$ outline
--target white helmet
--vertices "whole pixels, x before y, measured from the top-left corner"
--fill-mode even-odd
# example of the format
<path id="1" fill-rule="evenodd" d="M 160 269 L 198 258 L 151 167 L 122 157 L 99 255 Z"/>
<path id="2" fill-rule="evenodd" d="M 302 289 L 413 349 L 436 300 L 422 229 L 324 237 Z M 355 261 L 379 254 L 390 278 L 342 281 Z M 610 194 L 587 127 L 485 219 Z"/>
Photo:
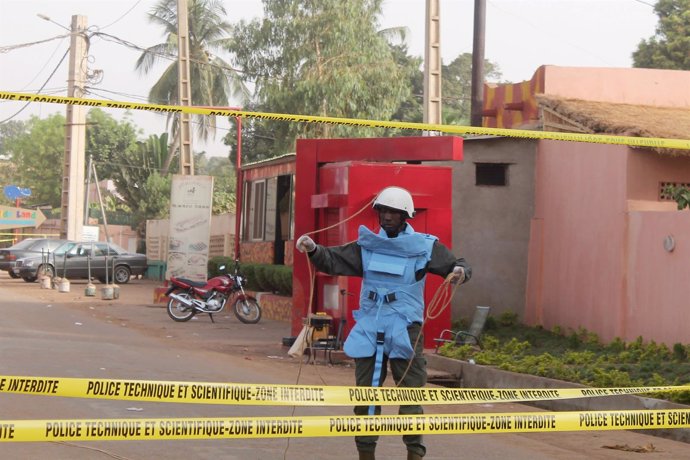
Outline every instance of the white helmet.
<path id="1" fill-rule="evenodd" d="M 378 206 L 383 206 L 405 212 L 410 218 L 414 217 L 415 213 L 413 201 L 411 194 L 406 190 L 399 187 L 392 186 L 386 188 L 381 191 L 375 200 L 373 205 L 374 209 Z"/>

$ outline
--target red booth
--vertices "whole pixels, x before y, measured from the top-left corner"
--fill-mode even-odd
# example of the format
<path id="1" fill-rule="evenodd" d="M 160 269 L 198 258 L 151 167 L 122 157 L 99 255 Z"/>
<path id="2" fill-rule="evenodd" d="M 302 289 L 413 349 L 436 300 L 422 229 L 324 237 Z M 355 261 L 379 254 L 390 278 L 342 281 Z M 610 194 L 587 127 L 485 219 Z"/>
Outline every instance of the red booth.
<path id="1" fill-rule="evenodd" d="M 357 239 L 358 227 L 363 224 L 373 231 L 378 231 L 378 216 L 371 209 L 372 201 L 381 189 L 388 186 L 400 186 L 411 192 L 417 215 L 408 221 L 416 231 L 436 235 L 442 243 L 452 249 L 452 171 L 450 167 L 417 164 L 423 161 L 462 160 L 462 137 L 434 137 L 407 137 L 391 138 L 298 140 L 296 153 L 295 220 L 295 237 L 333 226 L 329 229 L 310 235 L 317 243 L 328 246 L 343 244 Z M 295 253 L 293 270 L 293 293 L 292 334 L 297 336 L 309 314 L 322 312 L 332 317 L 334 331 L 344 318 L 345 337 L 354 324 L 352 311 L 358 309 L 361 278 L 329 276 L 319 272 L 313 273 L 304 254 Z M 439 336 L 442 330 L 450 327 L 451 310 L 447 307 L 440 316 L 425 322 L 425 347 L 434 347 L 433 338 Z M 428 275 L 425 294 L 427 305 L 443 280 L 436 275 Z"/>

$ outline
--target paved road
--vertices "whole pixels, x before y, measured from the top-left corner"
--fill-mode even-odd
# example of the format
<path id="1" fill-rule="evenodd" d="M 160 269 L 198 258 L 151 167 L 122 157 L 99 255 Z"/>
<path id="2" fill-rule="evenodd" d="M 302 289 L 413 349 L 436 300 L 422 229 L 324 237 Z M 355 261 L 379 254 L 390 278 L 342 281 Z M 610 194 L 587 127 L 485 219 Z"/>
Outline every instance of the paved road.
<path id="1" fill-rule="evenodd" d="M 353 383 L 353 369 L 349 366 L 303 365 L 287 356 L 281 338 L 289 334 L 289 324 L 265 319 L 256 325 L 244 325 L 228 313 L 219 315 L 214 324 L 203 316 L 187 323 L 175 323 L 167 317 L 164 308 L 152 304 L 154 283 L 137 279 L 121 288 L 120 300 L 108 301 L 83 296 L 85 283 L 73 282 L 69 294 L 40 289 L 38 283 L 28 284 L 20 280 L 10 280 L 3 271 L 0 275 L 0 374 L 212 382 L 249 382 L 348 385 Z M 284 440 L 134 441 L 48 443 L 0 443 L 0 458 L 15 459 L 49 458 L 70 460 L 91 459 L 259 459 L 266 460 L 314 458 L 323 460 L 357 458 L 352 439 L 333 437 Z M 631 432 L 610 432 L 435 436 L 427 436 L 428 459 L 507 459 L 524 460 L 569 459 L 637 459 L 641 454 L 607 448 L 603 446 L 655 447 L 654 459 L 690 459 L 690 449 L 687 444 Z M 0 394 L 0 419 L 212 417 L 217 416 L 287 416 L 293 414 L 293 408 L 150 403 Z M 538 409 L 512 404 L 501 405 L 429 406 L 428 413 L 534 411 Z M 384 459 L 405 458 L 404 449 L 398 436 L 388 436 L 381 439 L 377 455 Z M 342 407 L 294 408 L 294 415 L 350 415 L 350 409 Z M 386 408 L 385 413 L 394 413 L 396 408 Z"/>

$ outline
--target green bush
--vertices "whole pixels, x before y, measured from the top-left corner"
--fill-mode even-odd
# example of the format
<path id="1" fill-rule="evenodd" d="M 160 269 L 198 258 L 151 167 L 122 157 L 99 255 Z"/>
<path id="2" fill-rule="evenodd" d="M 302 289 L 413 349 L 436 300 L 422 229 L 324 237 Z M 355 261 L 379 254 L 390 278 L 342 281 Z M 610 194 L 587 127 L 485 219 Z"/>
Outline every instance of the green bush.
<path id="1" fill-rule="evenodd" d="M 253 291 L 278 293 L 279 295 L 292 296 L 292 267 L 283 265 L 240 263 L 240 272 L 247 280 L 246 288 Z M 208 277 L 216 276 L 220 273 L 219 266 L 226 265 L 226 273 L 234 273 L 234 261 L 231 257 L 217 256 L 208 260 Z"/>
<path id="2" fill-rule="evenodd" d="M 456 359 L 466 360 L 473 359 L 477 364 L 490 365 L 506 370 L 578 383 L 594 387 L 614 387 L 687 385 L 690 381 L 690 362 L 688 358 L 690 345 L 676 344 L 670 349 L 664 345 L 653 342 L 645 343 L 641 337 L 627 343 L 618 338 L 606 345 L 601 343 L 597 335 L 582 329 L 565 333 L 560 326 L 548 331 L 540 327 L 530 327 L 520 323 L 511 324 L 512 315 L 503 315 L 497 319 L 488 318 L 493 328 L 486 328 L 482 339 L 483 349 L 467 345 L 461 346 L 445 345 L 438 350 L 440 354 Z M 653 396 L 685 404 L 690 403 L 690 391 L 674 391 Z"/>

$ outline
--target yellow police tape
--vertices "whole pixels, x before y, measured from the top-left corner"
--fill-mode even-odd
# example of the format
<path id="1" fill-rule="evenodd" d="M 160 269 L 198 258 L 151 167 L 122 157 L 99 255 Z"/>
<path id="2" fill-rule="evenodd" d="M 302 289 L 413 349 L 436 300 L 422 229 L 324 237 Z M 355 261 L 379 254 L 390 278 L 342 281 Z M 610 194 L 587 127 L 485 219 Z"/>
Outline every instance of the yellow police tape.
<path id="1" fill-rule="evenodd" d="M 618 388 L 518 389 L 418 388 L 326 386 L 185 382 L 47 377 L 7 376 L 0 374 L 0 393 L 15 393 L 69 397 L 184 403 L 242 405 L 337 406 L 364 405 L 413 405 L 466 404 L 482 402 L 516 402 L 567 399 L 663 392 L 690 391 L 690 385 Z"/>
<path id="2" fill-rule="evenodd" d="M 440 132 L 454 134 L 489 135 L 520 138 L 541 139 L 606 144 L 615 144 L 639 147 L 676 149 L 690 150 L 690 140 L 622 136 L 555 132 L 447 125 L 359 119 L 334 117 L 286 114 L 188 106 L 178 106 L 114 101 L 8 92 L 0 92 L 0 100 L 46 103 L 69 104 L 94 107 L 149 111 L 159 113 L 183 113 L 220 116 L 254 118 L 305 123 L 320 123 L 368 127 L 405 129 Z"/>
<path id="3" fill-rule="evenodd" d="M 513 433 L 685 428 L 690 428 L 690 409 L 671 409 L 667 410 L 634 410 L 567 412 L 541 412 L 462 414 L 391 415 L 373 416 L 323 416 L 204 418 L 52 420 L 12 420 L 0 421 L 0 442 L 123 440 L 263 438 L 352 436 L 357 435 L 445 434 Z"/>

